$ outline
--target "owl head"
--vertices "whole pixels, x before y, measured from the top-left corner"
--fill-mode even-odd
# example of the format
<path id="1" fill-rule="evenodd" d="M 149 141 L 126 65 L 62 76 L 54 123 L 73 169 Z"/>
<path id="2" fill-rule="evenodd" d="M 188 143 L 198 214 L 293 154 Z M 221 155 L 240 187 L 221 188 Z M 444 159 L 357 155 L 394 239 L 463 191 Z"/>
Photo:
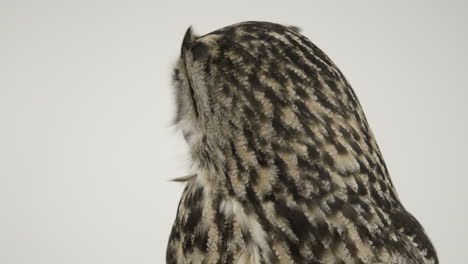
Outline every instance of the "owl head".
<path id="1" fill-rule="evenodd" d="M 300 119 L 308 118 L 309 112 L 304 102 L 309 96 L 307 90 L 316 80 L 314 75 L 310 74 L 312 66 L 307 64 L 308 53 L 306 39 L 298 33 L 297 27 L 291 27 L 265 22 L 242 22 L 212 32 L 202 36 L 196 36 L 190 28 L 186 31 L 181 48 L 181 52 L 173 73 L 173 81 L 175 89 L 177 108 L 175 123 L 182 131 L 191 149 L 193 159 L 205 164 L 214 161 L 221 161 L 233 151 L 241 151 L 247 148 L 260 148 L 260 146 L 270 146 L 271 142 L 283 140 L 287 137 L 300 136 L 306 133 L 299 122 Z M 258 153 L 253 155 L 264 165 L 266 157 L 259 158 Z"/>

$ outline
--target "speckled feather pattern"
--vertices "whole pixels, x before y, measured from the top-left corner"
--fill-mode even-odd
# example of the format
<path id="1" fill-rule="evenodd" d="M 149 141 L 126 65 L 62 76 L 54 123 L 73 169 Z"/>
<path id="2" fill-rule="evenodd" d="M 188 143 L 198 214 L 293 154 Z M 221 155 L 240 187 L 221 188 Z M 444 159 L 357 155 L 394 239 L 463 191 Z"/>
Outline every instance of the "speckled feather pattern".
<path id="1" fill-rule="evenodd" d="M 189 29 L 184 37 L 181 53 L 173 74 L 177 106 L 176 124 L 188 142 L 195 175 L 183 179 L 185 186 L 167 247 L 167 264 L 196 264 L 343 263 L 438 263 L 436 252 L 421 225 L 403 206 L 400 202 L 379 149 L 358 100 L 349 83 L 330 59 L 295 28 L 267 22 L 244 22 L 229 26 L 199 37 Z"/>

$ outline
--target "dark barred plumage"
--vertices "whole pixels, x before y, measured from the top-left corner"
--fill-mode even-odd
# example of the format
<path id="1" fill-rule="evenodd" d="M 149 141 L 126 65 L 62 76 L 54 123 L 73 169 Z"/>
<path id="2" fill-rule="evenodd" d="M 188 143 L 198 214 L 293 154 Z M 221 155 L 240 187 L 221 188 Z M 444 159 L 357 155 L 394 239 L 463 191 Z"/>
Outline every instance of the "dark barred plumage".
<path id="1" fill-rule="evenodd" d="M 177 110 L 176 124 L 182 131 L 189 145 L 195 175 L 180 179 L 186 184 L 179 206 L 167 249 L 167 264 L 262 263 L 438 263 L 436 252 L 420 224 L 400 203 L 383 159 L 358 100 L 347 80 L 330 59 L 295 28 L 267 22 L 244 22 L 229 26 L 200 37 L 188 30 L 183 41 L 181 57 L 176 66 L 173 77 L 176 90 Z"/>

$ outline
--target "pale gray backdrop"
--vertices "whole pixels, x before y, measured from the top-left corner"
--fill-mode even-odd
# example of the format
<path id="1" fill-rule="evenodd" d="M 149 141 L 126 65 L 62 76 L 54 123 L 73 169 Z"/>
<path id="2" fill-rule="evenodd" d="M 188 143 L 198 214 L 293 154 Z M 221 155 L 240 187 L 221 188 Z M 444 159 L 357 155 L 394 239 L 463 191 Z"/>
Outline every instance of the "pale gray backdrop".
<path id="1" fill-rule="evenodd" d="M 187 173 L 189 164 L 185 143 L 170 125 L 174 110 L 173 93 L 170 83 L 171 68 L 179 54 L 182 35 L 190 24 L 197 32 L 203 34 L 229 24 L 245 20 L 265 20 L 300 26 L 305 34 L 332 58 L 352 84 L 363 106 L 403 203 L 423 224 L 437 248 L 442 263 L 467 263 L 467 182 L 467 86 L 468 32 L 467 5 L 460 1 L 250 1 L 188 1 L 184 2 L 92 0 L 78 1 L 0 0 L 0 264 L 85 264 L 164 263 L 165 247 L 183 186 L 167 180 Z"/>

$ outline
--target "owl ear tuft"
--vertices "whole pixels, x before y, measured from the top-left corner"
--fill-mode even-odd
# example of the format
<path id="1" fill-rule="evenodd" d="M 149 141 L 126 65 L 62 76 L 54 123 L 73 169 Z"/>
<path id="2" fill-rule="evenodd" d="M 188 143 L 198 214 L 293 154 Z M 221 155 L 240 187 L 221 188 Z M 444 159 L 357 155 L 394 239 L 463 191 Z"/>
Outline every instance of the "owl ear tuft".
<path id="1" fill-rule="evenodd" d="M 190 26 L 186 31 L 183 41 L 182 45 L 182 49 L 181 51 L 183 54 L 184 50 L 189 50 L 193 42 L 199 36 L 197 36 L 193 33 L 192 26 Z"/>
<path id="2" fill-rule="evenodd" d="M 286 27 L 288 28 L 288 29 L 296 32 L 299 33 L 301 32 L 301 30 L 298 26 L 294 26 L 290 25 Z"/>

